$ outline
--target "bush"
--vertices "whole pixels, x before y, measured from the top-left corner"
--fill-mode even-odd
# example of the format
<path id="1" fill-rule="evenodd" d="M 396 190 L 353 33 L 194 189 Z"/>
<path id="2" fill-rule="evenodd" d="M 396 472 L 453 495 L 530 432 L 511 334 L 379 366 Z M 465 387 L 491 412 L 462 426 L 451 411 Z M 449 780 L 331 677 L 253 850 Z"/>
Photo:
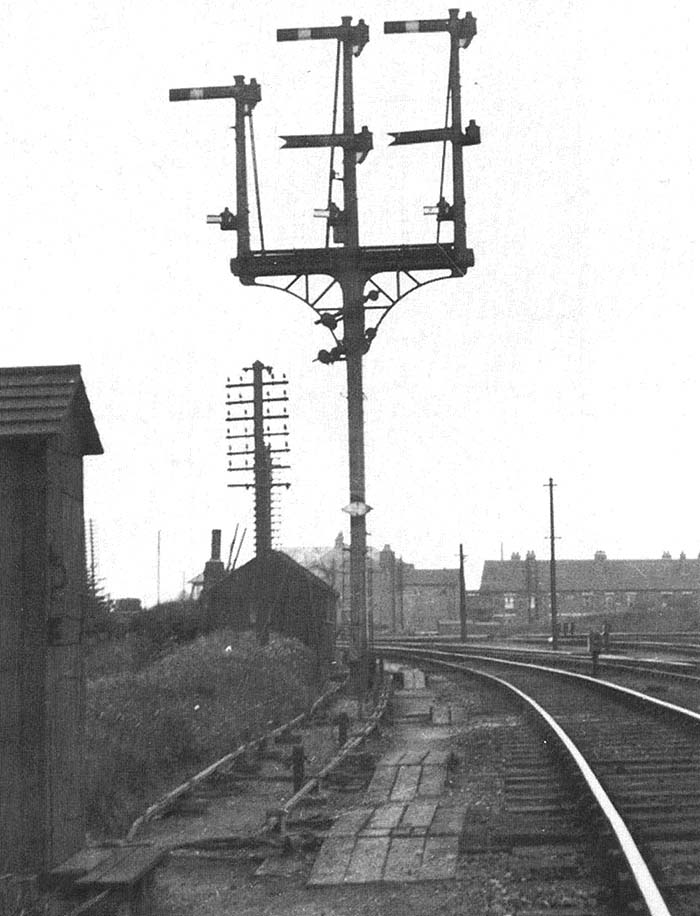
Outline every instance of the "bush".
<path id="1" fill-rule="evenodd" d="M 317 689 L 313 654 L 296 640 L 274 637 L 267 646 L 259 647 L 252 635 L 224 630 L 200 638 L 165 655 L 142 670 L 97 678 L 88 684 L 87 721 L 87 802 L 88 826 L 93 835 L 122 832 L 145 807 L 181 779 L 231 751 L 245 739 L 298 714 L 309 705 Z"/>

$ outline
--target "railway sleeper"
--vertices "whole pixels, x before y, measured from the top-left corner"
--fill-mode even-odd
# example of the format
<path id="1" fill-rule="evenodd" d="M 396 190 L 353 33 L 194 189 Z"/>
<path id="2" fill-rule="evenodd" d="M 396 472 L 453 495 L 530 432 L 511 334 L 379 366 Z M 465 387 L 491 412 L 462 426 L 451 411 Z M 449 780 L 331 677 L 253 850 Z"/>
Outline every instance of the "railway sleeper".
<path id="1" fill-rule="evenodd" d="M 100 904 L 107 898 L 118 908 L 132 916 L 151 916 L 153 904 L 152 898 L 154 871 L 169 853 L 169 848 L 150 844 L 126 844 L 113 847 L 104 847 L 82 850 L 50 873 L 49 881 L 60 886 L 69 886 L 71 892 L 84 898 L 78 909 L 86 913 L 94 909 L 91 903 Z"/>

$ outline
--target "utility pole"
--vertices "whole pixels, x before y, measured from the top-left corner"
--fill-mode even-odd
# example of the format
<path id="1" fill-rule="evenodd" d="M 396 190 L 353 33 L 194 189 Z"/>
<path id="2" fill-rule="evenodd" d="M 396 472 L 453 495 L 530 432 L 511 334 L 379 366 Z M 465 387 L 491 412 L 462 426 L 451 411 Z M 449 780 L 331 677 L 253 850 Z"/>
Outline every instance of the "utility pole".
<path id="1" fill-rule="evenodd" d="M 464 561 L 463 544 L 459 545 L 459 558 L 460 562 L 459 571 L 459 581 L 460 597 L 459 601 L 460 619 L 460 641 L 465 642 L 467 637 L 466 604 L 465 578 L 464 571 Z"/>
<path id="2" fill-rule="evenodd" d="M 244 440 L 245 450 L 238 450 L 238 444 L 229 444 L 227 452 L 229 473 L 253 472 L 254 482 L 230 483 L 228 487 L 253 488 L 255 496 L 255 535 L 256 557 L 267 558 L 272 550 L 273 536 L 272 509 L 272 492 L 275 487 L 289 488 L 290 484 L 273 480 L 273 471 L 289 469 L 289 465 L 274 463 L 273 455 L 289 453 L 287 420 L 288 416 L 287 408 L 273 408 L 278 412 L 271 413 L 268 404 L 287 403 L 287 378 L 275 379 L 272 368 L 257 360 L 243 371 L 253 373 L 252 383 L 241 379 L 238 383 L 227 382 L 227 423 L 244 423 L 243 432 L 231 432 L 232 427 L 227 426 L 227 441 Z M 274 447 L 267 441 L 273 437 L 284 437 L 284 446 Z M 251 453 L 249 439 L 253 440 L 252 467 L 250 463 Z M 241 458 L 245 458 L 244 465 L 236 464 Z M 277 386 L 283 386 L 281 394 L 277 393 Z M 280 429 L 277 421 L 285 421 Z M 248 407 L 252 407 L 252 418 L 249 413 Z M 237 398 L 232 393 L 235 389 Z"/>
<path id="3" fill-rule="evenodd" d="M 556 593 L 556 571 L 555 548 L 554 511 L 554 503 L 553 492 L 555 484 L 550 476 L 547 486 L 549 490 L 550 516 L 550 586 L 551 608 L 552 648 L 555 652 L 558 648 L 557 596 Z"/>
<path id="4" fill-rule="evenodd" d="M 161 564 L 161 531 L 158 529 L 157 538 L 157 582 L 156 586 L 157 594 L 157 599 L 156 604 L 160 606 L 160 586 Z"/>
<path id="5" fill-rule="evenodd" d="M 473 251 L 466 247 L 466 230 L 462 148 L 480 143 L 480 130 L 473 120 L 462 130 L 459 50 L 467 48 L 476 33 L 476 21 L 470 12 L 460 19 L 458 9 L 450 9 L 448 19 L 385 22 L 386 34 L 447 32 L 450 40 L 447 105 L 450 114 L 443 128 L 393 133 L 393 146 L 440 141 L 443 145 L 443 168 L 437 205 L 425 209 L 424 213 L 437 216 L 437 240 L 431 244 L 361 246 L 358 221 L 357 168 L 373 149 L 372 134 L 365 125 L 356 133 L 353 84 L 353 62 L 369 41 L 369 28 L 361 18 L 355 26 L 350 16 L 341 17 L 341 26 L 281 29 L 277 33 L 277 41 L 330 40 L 337 42 L 335 107 L 331 134 L 283 136 L 284 148 L 330 148 L 331 159 L 327 207 L 315 213 L 327 220 L 324 248 L 266 250 L 264 245 L 251 110 L 260 99 L 260 88 L 254 79 L 247 84 L 243 76 L 236 76 L 234 86 L 170 90 L 171 101 L 233 97 L 236 105 L 236 156 L 237 214 L 227 209 L 206 219 L 224 229 L 238 230 L 238 256 L 231 260 L 231 269 L 244 285 L 267 285 L 300 298 L 318 314 L 318 322 L 332 333 L 335 346 L 318 352 L 318 361 L 325 365 L 346 361 L 348 413 L 349 503 L 344 509 L 350 516 L 350 650 L 356 693 L 364 694 L 368 680 L 367 636 L 366 517 L 371 508 L 366 501 L 362 362 L 384 318 L 395 304 L 415 289 L 437 279 L 463 277 L 474 262 Z M 246 118 L 250 121 L 251 151 L 256 188 L 261 249 L 251 251 L 248 218 Z M 452 150 L 453 204 L 442 197 L 446 145 Z M 439 231 L 443 222 L 454 223 L 453 242 L 440 242 Z M 336 131 L 337 96 L 342 74 L 342 134 Z M 328 305 L 325 297 L 335 285 L 341 291 L 342 307 Z M 335 148 L 342 149 L 342 176 L 336 176 L 332 165 Z M 334 199 L 335 181 L 342 181 L 342 211 Z M 310 277 L 328 277 L 320 292 L 312 288 Z M 384 279 L 374 279 L 382 274 L 395 274 L 395 289 Z M 367 327 L 366 320 L 369 310 L 378 312 L 376 323 Z M 283 285 L 272 284 L 271 278 L 284 278 Z M 432 272 L 427 279 L 420 278 L 423 271 Z M 340 323 L 343 336 L 335 335 Z"/>

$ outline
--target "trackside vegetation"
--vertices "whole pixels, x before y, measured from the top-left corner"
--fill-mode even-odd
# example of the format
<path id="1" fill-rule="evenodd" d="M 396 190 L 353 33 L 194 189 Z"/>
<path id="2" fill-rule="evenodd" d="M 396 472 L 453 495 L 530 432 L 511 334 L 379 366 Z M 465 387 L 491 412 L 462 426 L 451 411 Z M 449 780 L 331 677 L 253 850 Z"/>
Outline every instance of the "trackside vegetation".
<path id="1" fill-rule="evenodd" d="M 111 640 L 99 649 L 103 656 L 98 663 L 88 661 L 86 732 L 86 791 L 88 828 L 91 838 L 122 835 L 145 808 L 166 791 L 248 739 L 308 708 L 320 689 L 315 659 L 305 646 L 295 640 L 273 636 L 268 645 L 260 646 L 252 634 L 223 629 L 183 643 L 169 644 L 154 661 L 143 663 L 153 645 L 140 634 L 129 633 L 121 640 Z M 103 652 L 108 644 L 122 670 L 111 674 Z"/>

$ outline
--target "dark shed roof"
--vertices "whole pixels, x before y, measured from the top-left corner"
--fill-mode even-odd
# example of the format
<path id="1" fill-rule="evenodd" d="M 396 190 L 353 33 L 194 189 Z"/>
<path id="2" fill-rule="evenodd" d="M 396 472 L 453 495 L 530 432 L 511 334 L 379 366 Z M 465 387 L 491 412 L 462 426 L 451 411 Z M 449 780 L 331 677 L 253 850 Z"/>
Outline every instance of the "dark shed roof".
<path id="1" fill-rule="evenodd" d="M 82 380 L 79 365 L 57 366 L 0 368 L 0 438 L 21 437 L 44 437 L 58 434 L 71 413 L 75 414 L 82 437 L 82 454 L 102 454 L 103 450 L 94 421 L 89 402 Z"/>
<path id="2" fill-rule="evenodd" d="M 272 550 L 267 558 L 256 556 L 239 568 L 228 573 L 228 578 L 233 581 L 242 580 L 251 576 L 259 568 L 270 573 L 274 571 L 285 572 L 304 580 L 310 587 L 324 593 L 330 597 L 337 597 L 337 593 L 330 585 L 282 551 Z"/>

